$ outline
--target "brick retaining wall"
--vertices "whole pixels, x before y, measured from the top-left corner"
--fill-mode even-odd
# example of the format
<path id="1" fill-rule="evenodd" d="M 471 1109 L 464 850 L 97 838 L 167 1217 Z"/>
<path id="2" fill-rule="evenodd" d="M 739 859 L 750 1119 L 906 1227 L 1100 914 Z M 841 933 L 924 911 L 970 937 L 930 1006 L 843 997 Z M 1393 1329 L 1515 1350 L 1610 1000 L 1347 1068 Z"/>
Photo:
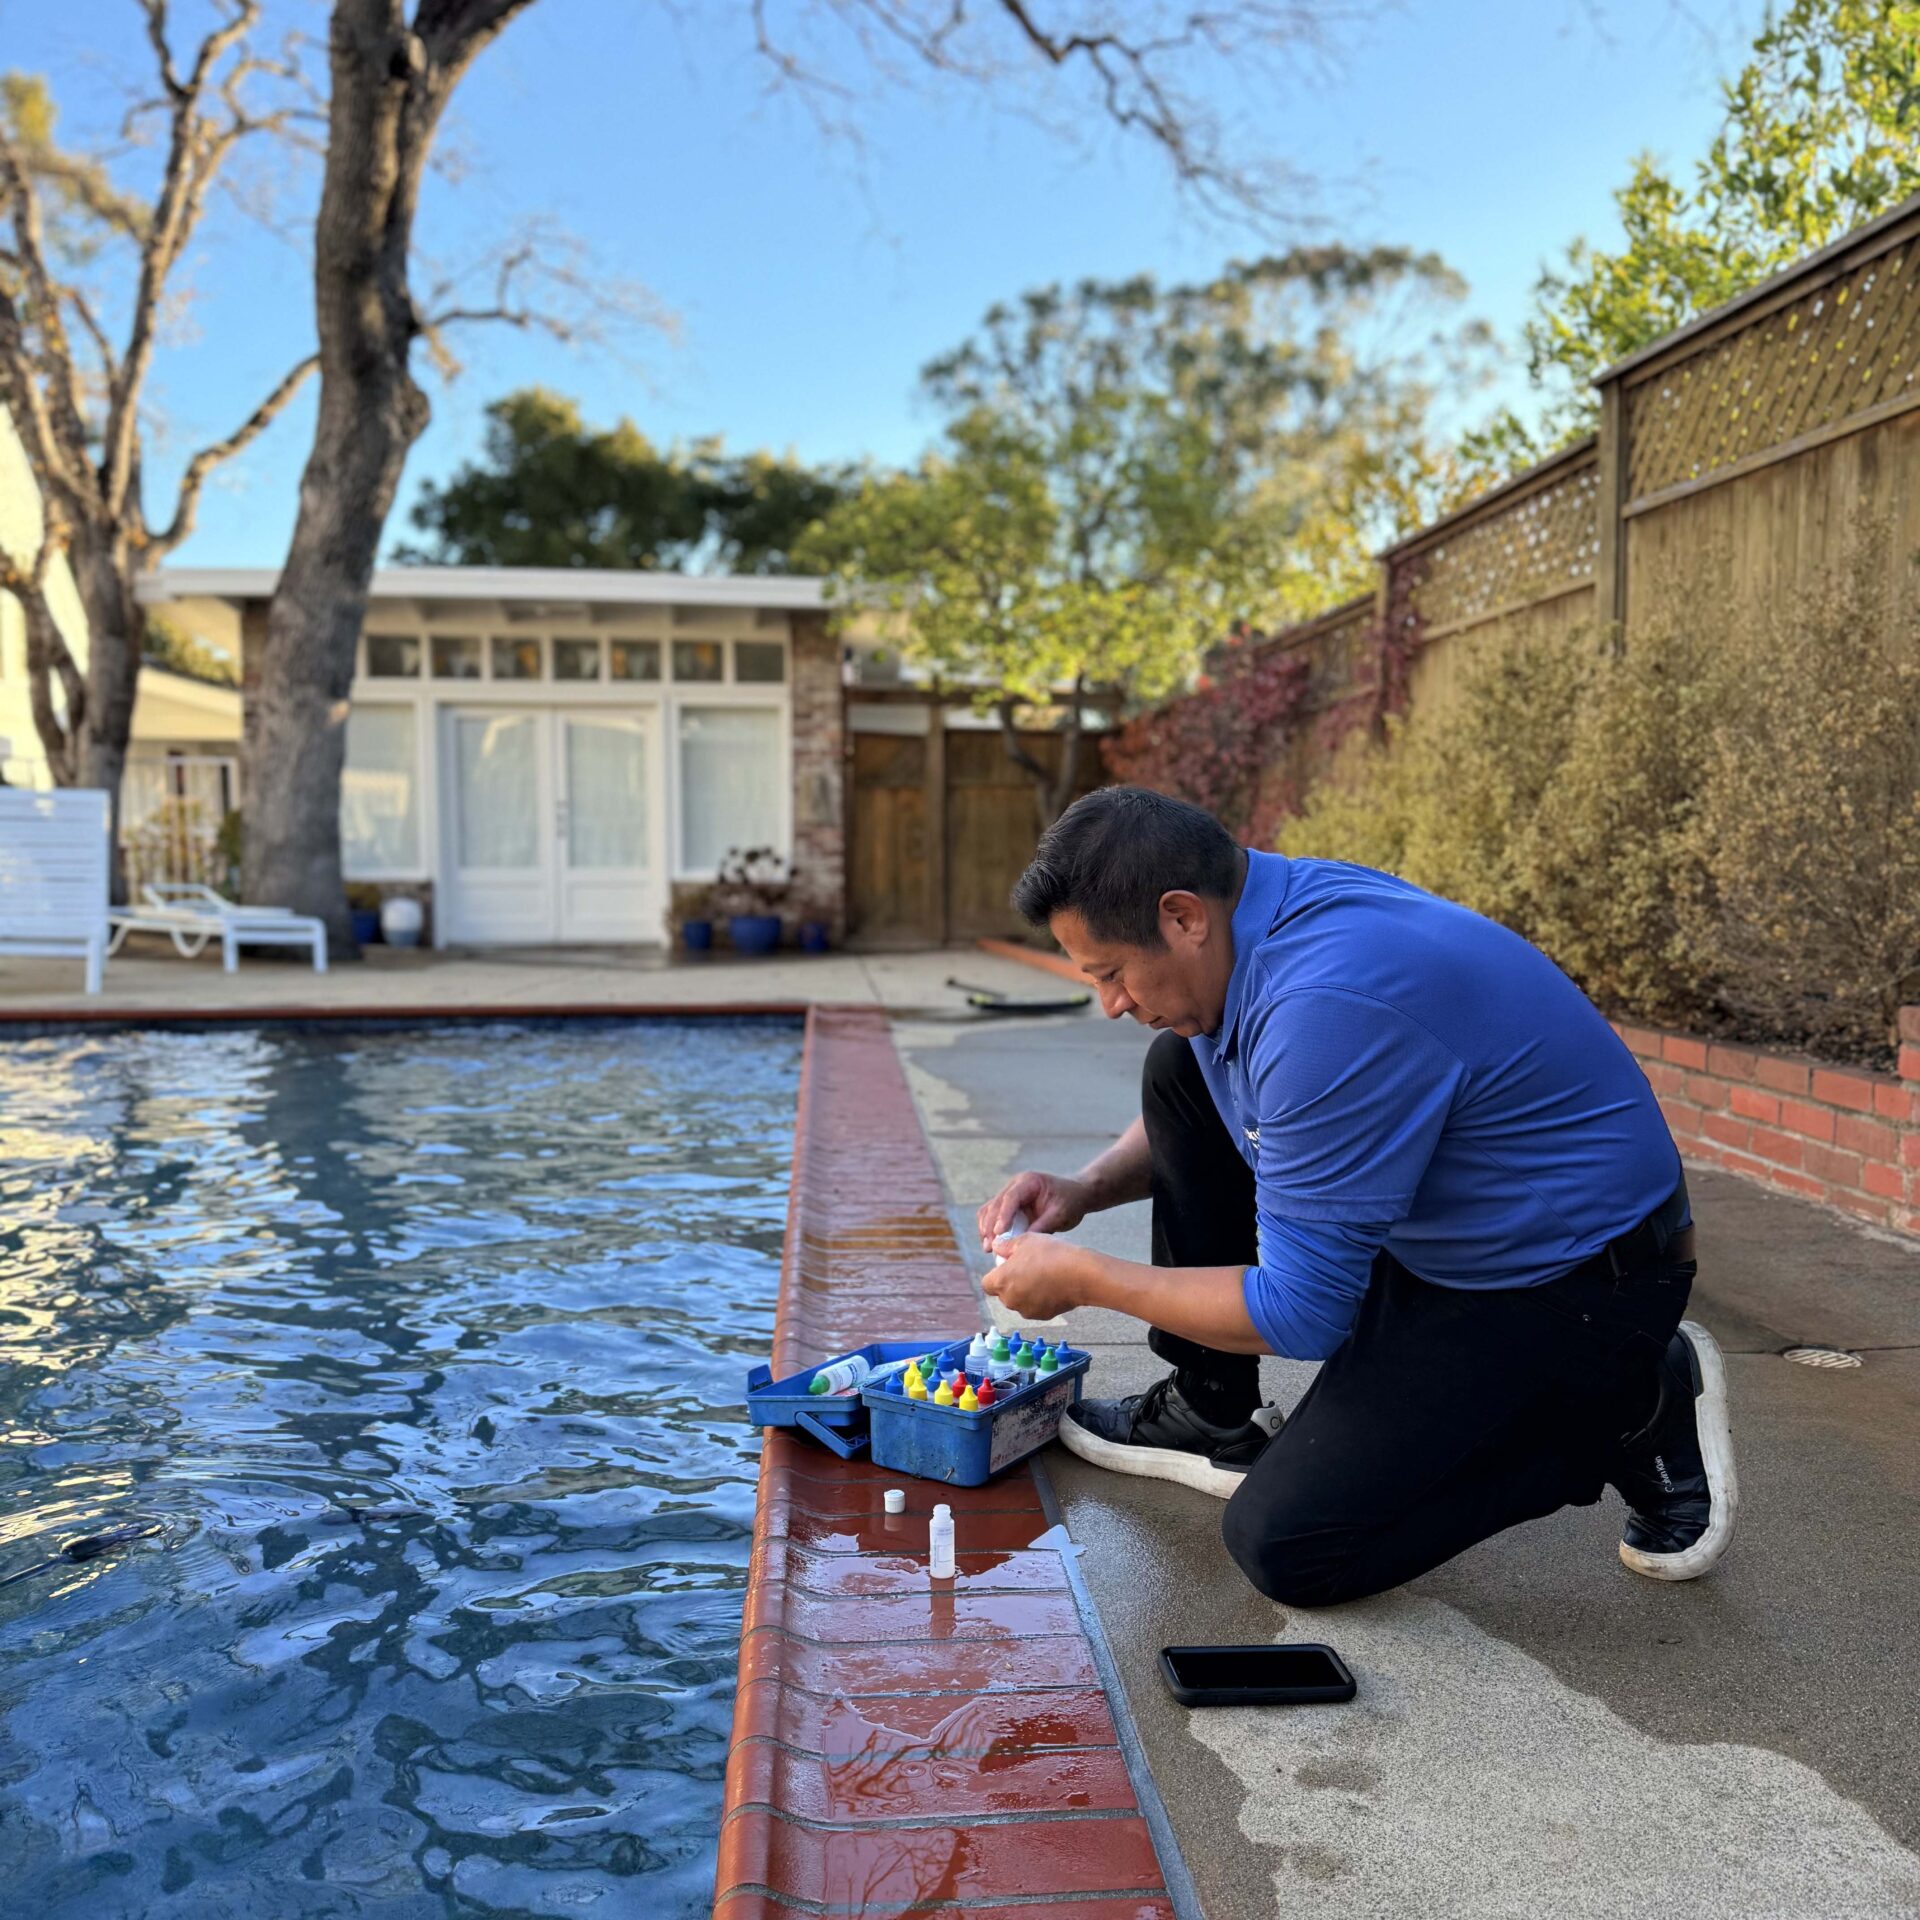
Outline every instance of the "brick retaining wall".
<path id="1" fill-rule="evenodd" d="M 1737 1046 L 1615 1022 L 1615 1027 L 1643 1067 L 1683 1153 L 1885 1227 L 1920 1235 L 1920 1006 L 1901 1009 L 1897 1070 L 1889 1073 L 1834 1066 L 1806 1056 Z"/>

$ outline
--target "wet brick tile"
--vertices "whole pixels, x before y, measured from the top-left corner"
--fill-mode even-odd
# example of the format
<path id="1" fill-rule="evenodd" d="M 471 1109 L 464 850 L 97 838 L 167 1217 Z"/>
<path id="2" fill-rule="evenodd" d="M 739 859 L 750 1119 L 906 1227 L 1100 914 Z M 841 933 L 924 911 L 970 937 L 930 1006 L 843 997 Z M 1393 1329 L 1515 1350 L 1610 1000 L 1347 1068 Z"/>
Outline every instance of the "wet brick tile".
<path id="1" fill-rule="evenodd" d="M 769 1679 L 741 1687 L 735 1723 L 736 1739 L 777 1739 L 788 1746 L 811 1753 L 840 1755 L 895 1747 L 970 1751 L 1112 1746 L 1117 1738 L 1105 1695 L 1097 1688 L 1059 1688 L 1017 1693 L 840 1696 L 816 1697 Z"/>
<path id="2" fill-rule="evenodd" d="M 1027 1920 L 1174 1920 L 1175 1909 L 1164 1896 L 1110 1900 L 1048 1902 L 1038 1908 L 1024 1902 L 1017 1906 L 975 1903 L 966 1912 L 999 1914 L 1010 1920 L 1026 1915 Z M 727 1895 L 714 1909 L 716 1920 L 786 1920 L 814 1910 L 787 1904 L 766 1894 L 741 1892 Z M 865 1920 L 888 1920 L 888 1916 L 926 1915 L 928 1908 L 894 1903 L 869 1904 L 861 1910 Z"/>
<path id="3" fill-rule="evenodd" d="M 876 1495 L 870 1512 L 824 1513 L 782 1501 L 763 1505 L 760 1532 L 764 1539 L 784 1538 L 820 1554 L 924 1554 L 933 1495 L 915 1495 L 909 1482 L 909 1509 L 901 1515 L 885 1515 Z M 964 1521 L 969 1553 L 958 1556 L 964 1565 L 974 1551 L 989 1553 L 1023 1549 L 1048 1530 L 1045 1517 L 1029 1506 L 1010 1511 L 970 1509 Z"/>
<path id="4" fill-rule="evenodd" d="M 780 1678 L 803 1690 L 824 1695 L 939 1692 L 962 1693 L 1099 1685 L 1098 1673 L 1085 1638 L 1080 1633 L 1012 1642 L 935 1640 L 865 1645 L 817 1644 L 768 1628 L 746 1634 L 741 1646 L 740 1685 L 765 1677 Z"/>
<path id="5" fill-rule="evenodd" d="M 748 1807 L 728 1817 L 721 1834 L 719 1889 L 768 1889 L 802 1901 L 868 1913 L 888 1905 L 947 1903 L 967 1907 L 1043 1892 L 1111 1895 L 1162 1891 L 1164 1885 L 1144 1822 L 1130 1817 L 1036 1819 L 1009 1825 L 945 1825 L 824 1831 Z"/>
<path id="6" fill-rule="evenodd" d="M 744 1611 L 743 1633 L 773 1626 L 815 1643 L 834 1644 L 891 1641 L 939 1641 L 1005 1640 L 1078 1634 L 1082 1629 L 1071 1593 L 965 1593 L 950 1583 L 928 1583 L 920 1592 L 874 1597 L 820 1599 L 775 1582 L 750 1587 Z"/>
<path id="7" fill-rule="evenodd" d="M 811 1553 L 777 1537 L 764 1538 L 754 1549 L 748 1581 L 777 1580 L 798 1591 L 820 1598 L 872 1597 L 929 1592 L 930 1584 L 926 1555 L 927 1520 L 902 1515 L 914 1524 L 894 1554 L 858 1556 Z M 1035 1552 L 956 1552 L 958 1573 L 951 1586 L 956 1593 L 1067 1591 L 1069 1587 L 1060 1554 L 1042 1550 Z"/>
<path id="8" fill-rule="evenodd" d="M 999 1815 L 1131 1810 L 1135 1804 L 1123 1756 L 1116 1747 L 1043 1751 L 938 1752 L 910 1745 L 886 1744 L 831 1757 L 796 1752 L 770 1741 L 750 1740 L 734 1747 L 727 1770 L 727 1807 L 765 1806 L 799 1818 L 838 1823 L 927 1817 L 959 1820 Z"/>

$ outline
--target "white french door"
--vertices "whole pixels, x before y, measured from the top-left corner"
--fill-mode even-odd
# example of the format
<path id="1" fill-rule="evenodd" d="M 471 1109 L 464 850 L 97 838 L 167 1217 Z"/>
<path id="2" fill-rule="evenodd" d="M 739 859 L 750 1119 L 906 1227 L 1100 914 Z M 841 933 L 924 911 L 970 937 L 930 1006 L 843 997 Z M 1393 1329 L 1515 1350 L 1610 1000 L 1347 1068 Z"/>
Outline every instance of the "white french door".
<path id="1" fill-rule="evenodd" d="M 554 747 L 558 785 L 557 858 L 557 938 L 586 941 L 660 941 L 667 901 L 658 711 L 594 709 L 556 713 Z"/>
<path id="2" fill-rule="evenodd" d="M 465 707 L 444 710 L 441 742 L 446 843 L 444 925 L 454 943 L 535 944 L 551 941 L 618 942 L 661 940 L 666 893 L 658 714 L 653 708 L 552 709 Z"/>

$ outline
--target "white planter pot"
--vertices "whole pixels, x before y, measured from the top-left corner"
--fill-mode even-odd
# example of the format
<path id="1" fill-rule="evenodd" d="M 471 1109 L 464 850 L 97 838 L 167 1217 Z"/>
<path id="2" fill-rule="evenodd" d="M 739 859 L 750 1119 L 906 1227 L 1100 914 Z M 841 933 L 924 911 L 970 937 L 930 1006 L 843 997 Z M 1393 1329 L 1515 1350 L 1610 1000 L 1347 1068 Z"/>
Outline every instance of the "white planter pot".
<path id="1" fill-rule="evenodd" d="M 424 924 L 424 913 L 419 901 L 403 896 L 395 896 L 384 901 L 380 910 L 381 932 L 386 944 L 396 947 L 411 947 L 419 944 Z"/>

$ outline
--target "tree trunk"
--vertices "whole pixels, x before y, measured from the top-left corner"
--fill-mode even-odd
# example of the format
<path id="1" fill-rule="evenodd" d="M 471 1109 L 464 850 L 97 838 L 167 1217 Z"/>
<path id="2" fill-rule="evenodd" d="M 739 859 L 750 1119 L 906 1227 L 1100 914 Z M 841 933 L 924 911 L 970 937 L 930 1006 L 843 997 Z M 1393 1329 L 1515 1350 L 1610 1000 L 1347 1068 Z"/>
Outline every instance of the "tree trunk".
<path id="1" fill-rule="evenodd" d="M 425 34 L 407 26 L 404 0 L 334 0 L 329 29 L 330 102 L 327 153 L 315 237 L 315 292 L 320 372 L 318 419 L 287 559 L 270 606 L 256 689 L 247 703 L 243 755 L 246 793 L 243 874 L 247 898 L 319 916 L 344 957 L 357 955 L 344 894 L 338 809 L 352 668 L 379 541 L 411 446 L 428 423 L 429 405 L 408 366 L 420 325 L 409 287 L 409 257 L 419 186 L 439 116 L 466 65 L 529 0 L 436 0 Z"/>
<path id="2" fill-rule="evenodd" d="M 321 368 L 317 423 L 287 560 L 270 606 L 257 686 L 245 713 L 244 892 L 248 899 L 322 917 L 333 946 L 346 957 L 357 953 L 344 898 L 338 798 L 353 661 L 380 536 L 410 447 L 427 425 L 429 406 L 407 365 L 416 327 L 407 274 L 412 221 L 431 122 L 424 49 L 383 0 L 340 0 L 329 32 L 332 94 L 328 151 L 316 235 L 315 285 Z"/>
<path id="3" fill-rule="evenodd" d="M 133 563 L 123 539 L 101 542 L 87 531 L 77 530 L 67 557 L 88 624 L 87 710 L 77 745 L 77 785 L 104 790 L 110 798 L 110 895 L 116 903 L 125 901 L 125 871 L 121 845 L 121 787 L 128 752 L 144 632 L 144 615 L 135 595 Z"/>

